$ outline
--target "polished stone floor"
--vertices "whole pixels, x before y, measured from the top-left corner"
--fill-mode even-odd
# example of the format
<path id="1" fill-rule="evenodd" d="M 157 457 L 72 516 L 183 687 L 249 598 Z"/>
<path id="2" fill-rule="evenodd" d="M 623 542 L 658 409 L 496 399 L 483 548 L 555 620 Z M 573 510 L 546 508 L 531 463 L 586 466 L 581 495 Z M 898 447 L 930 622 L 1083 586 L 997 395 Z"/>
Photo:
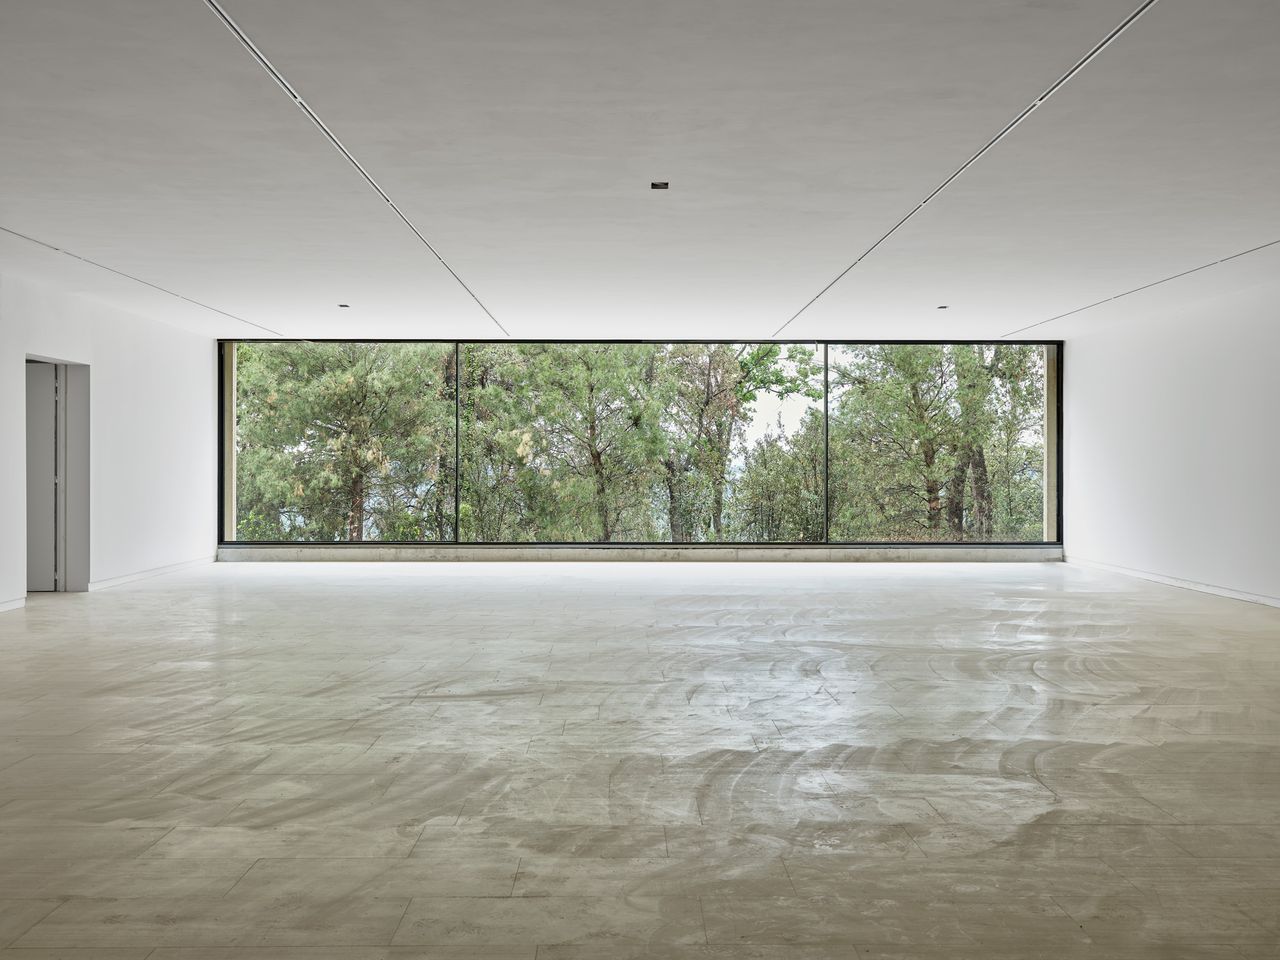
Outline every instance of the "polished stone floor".
<path id="1" fill-rule="evenodd" d="M 1062 565 L 221 564 L 86 595 L 40 596 L 0 622 L 0 960 L 545 960 L 1001 959 L 1280 958 L 1280 610 Z"/>

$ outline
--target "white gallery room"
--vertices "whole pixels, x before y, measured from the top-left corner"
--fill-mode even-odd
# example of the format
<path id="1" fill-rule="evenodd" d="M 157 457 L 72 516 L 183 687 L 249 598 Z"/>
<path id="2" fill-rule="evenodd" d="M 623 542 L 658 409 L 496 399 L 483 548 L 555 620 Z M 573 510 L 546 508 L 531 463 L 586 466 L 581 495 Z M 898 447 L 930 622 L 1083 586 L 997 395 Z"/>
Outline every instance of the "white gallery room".
<path id="1" fill-rule="evenodd" d="M 1255 0 L 0 0 L 0 710 L 0 960 L 1280 960 L 1280 3 Z"/>

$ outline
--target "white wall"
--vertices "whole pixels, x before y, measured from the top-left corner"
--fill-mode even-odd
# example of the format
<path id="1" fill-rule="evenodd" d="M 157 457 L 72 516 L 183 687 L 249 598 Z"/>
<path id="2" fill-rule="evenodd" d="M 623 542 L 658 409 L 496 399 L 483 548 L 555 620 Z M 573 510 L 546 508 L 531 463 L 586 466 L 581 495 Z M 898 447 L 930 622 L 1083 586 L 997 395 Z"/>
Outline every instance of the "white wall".
<path id="1" fill-rule="evenodd" d="M 1280 283 L 1258 281 L 1224 264 L 1186 281 L 1172 281 L 1151 295 L 1138 294 L 1094 311 L 1078 332 L 1066 338 L 1064 384 L 1065 551 L 1068 560 L 1100 564 L 1229 595 L 1280 605 Z"/>
<path id="2" fill-rule="evenodd" d="M 20 602 L 25 594 L 25 358 L 30 357 L 91 365 L 90 505 L 90 581 L 93 586 L 182 563 L 211 559 L 216 547 L 216 352 L 212 339 L 132 315 L 14 277 L 0 275 L 0 530 L 0 610 Z"/>

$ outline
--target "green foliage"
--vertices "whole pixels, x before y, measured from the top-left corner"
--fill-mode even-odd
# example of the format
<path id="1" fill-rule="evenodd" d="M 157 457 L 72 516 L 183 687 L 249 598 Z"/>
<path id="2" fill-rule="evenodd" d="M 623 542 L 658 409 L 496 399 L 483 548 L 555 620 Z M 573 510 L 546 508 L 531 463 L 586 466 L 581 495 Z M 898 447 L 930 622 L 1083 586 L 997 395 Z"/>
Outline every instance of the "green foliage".
<path id="1" fill-rule="evenodd" d="M 238 535 L 244 540 L 453 540 L 456 465 L 459 541 L 472 542 L 821 542 L 828 502 L 832 541 L 1032 541 L 1042 539 L 1044 353 L 1041 347 L 1012 345 L 883 345 L 830 347 L 830 423 L 823 424 L 824 357 L 814 346 L 768 344 L 462 343 L 459 378 L 452 344 L 271 343 L 239 345 L 237 353 Z M 461 461 L 454 464 L 456 414 Z"/>
<path id="2" fill-rule="evenodd" d="M 1025 345 L 906 345 L 832 346 L 830 353 L 830 534 L 832 541 L 1034 541 L 1043 539 L 1043 476 L 1044 348 Z"/>
<path id="3" fill-rule="evenodd" d="M 453 536 L 453 459 L 454 455 L 453 348 L 449 344 L 244 343 L 237 346 L 237 529 L 241 539 L 299 541 L 386 540 L 450 540 Z"/>
<path id="4" fill-rule="evenodd" d="M 763 514 L 738 501 L 759 491 L 758 485 L 738 485 L 756 453 L 743 440 L 761 396 L 821 398 L 821 368 L 813 348 L 724 344 L 485 344 L 464 347 L 462 402 L 461 534 L 464 541 L 609 542 L 734 542 L 755 539 Z M 792 523 L 785 539 L 810 539 L 822 537 L 820 494 L 806 523 Z M 773 459 L 792 455 L 781 436 L 768 451 Z"/>
<path id="5" fill-rule="evenodd" d="M 730 525 L 743 542 L 820 542 L 823 538 L 824 456 L 821 408 L 807 410 L 799 430 L 789 437 L 782 431 L 770 432 L 755 442 L 746 454 L 741 472 L 734 479 L 729 500 Z"/>
<path id="6" fill-rule="evenodd" d="M 468 345 L 464 346 L 462 410 L 463 461 L 461 470 L 464 541 L 643 541 L 657 538 L 645 498 L 653 456 L 660 447 L 659 400 L 647 387 L 651 379 L 655 348 L 641 345 L 572 344 Z"/>

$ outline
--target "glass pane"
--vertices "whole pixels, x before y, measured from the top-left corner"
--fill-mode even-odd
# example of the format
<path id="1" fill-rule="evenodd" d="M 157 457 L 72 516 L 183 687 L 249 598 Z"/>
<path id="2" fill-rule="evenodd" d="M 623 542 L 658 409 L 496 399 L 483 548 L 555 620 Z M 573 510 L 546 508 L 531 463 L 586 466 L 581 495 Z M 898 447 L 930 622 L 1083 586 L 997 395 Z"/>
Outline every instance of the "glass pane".
<path id="1" fill-rule="evenodd" d="M 467 542 L 753 542 L 822 540 L 822 375 L 820 351 L 812 345 L 740 344 L 463 344 L 460 538 Z"/>
<path id="2" fill-rule="evenodd" d="M 236 351 L 236 504 L 238 540 L 308 542 L 362 541 L 446 541 L 454 538 L 455 356 L 453 344 L 280 342 L 239 344 Z"/>
<path id="3" fill-rule="evenodd" d="M 830 534 L 831 541 L 912 542 L 1037 542 L 1045 539 L 1045 348 L 1041 345 L 993 344 L 908 344 L 900 345 L 830 345 L 829 460 Z"/>

